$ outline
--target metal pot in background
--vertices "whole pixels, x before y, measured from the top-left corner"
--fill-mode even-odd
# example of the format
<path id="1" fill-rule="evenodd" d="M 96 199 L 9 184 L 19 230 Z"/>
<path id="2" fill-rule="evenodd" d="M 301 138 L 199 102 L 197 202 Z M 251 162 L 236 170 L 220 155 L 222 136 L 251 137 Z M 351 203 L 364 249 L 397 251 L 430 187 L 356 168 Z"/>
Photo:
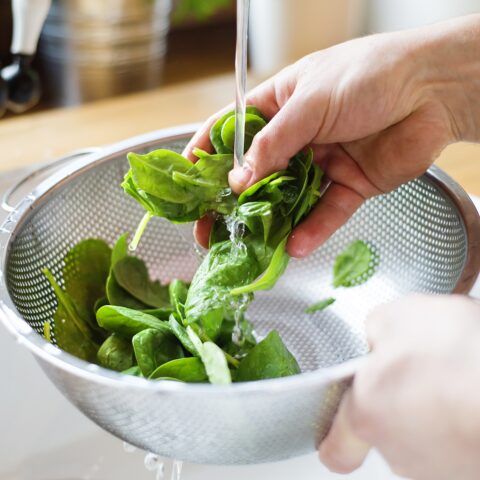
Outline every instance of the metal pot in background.
<path id="1" fill-rule="evenodd" d="M 0 70 L 0 117 L 7 109 L 15 113 L 22 113 L 34 107 L 40 99 L 41 93 L 41 87 L 38 75 L 32 65 L 41 29 L 50 5 L 50 0 L 12 0 L 11 4 L 13 16 L 13 32 L 11 40 L 11 63 Z"/>
<path id="2" fill-rule="evenodd" d="M 158 86 L 161 80 L 166 48 L 166 37 L 169 27 L 171 0 L 53 0 L 40 40 L 39 53 L 46 99 L 53 105 L 72 105 L 125 93 L 148 89 Z"/>

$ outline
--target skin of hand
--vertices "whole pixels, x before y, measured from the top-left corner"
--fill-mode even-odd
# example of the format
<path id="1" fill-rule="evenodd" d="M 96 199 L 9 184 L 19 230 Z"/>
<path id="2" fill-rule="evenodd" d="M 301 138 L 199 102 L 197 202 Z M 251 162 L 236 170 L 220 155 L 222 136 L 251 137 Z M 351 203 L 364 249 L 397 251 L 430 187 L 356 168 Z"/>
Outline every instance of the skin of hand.
<path id="1" fill-rule="evenodd" d="M 332 183 L 314 210 L 292 233 L 287 246 L 288 254 L 303 258 L 328 239 L 359 207 L 368 198 L 389 191 L 425 172 L 446 145 L 460 140 L 477 141 L 480 137 L 480 14 L 462 18 L 415 30 L 375 35 L 354 40 L 308 55 L 260 85 L 247 95 L 247 103 L 257 106 L 271 121 L 255 138 L 245 157 L 244 167 L 233 169 L 229 178 L 232 189 L 238 193 L 262 178 L 287 166 L 289 158 L 308 145 L 313 148 L 316 160 Z M 193 160 L 192 147 L 212 150 L 208 135 L 211 126 L 222 114 L 231 109 L 231 105 L 208 119 L 185 148 L 184 155 Z M 212 218 L 207 216 L 196 224 L 196 237 L 200 244 L 207 246 Z"/>
<path id="2" fill-rule="evenodd" d="M 345 395 L 329 433 L 320 446 L 320 458 L 331 470 L 341 473 L 350 472 L 362 464 L 370 445 L 377 447 L 397 474 L 417 480 L 479 479 L 480 474 L 480 416 L 479 403 L 480 381 L 480 304 L 463 296 L 415 296 L 376 308 L 367 321 L 367 334 L 373 350 L 355 377 L 352 387 Z"/>

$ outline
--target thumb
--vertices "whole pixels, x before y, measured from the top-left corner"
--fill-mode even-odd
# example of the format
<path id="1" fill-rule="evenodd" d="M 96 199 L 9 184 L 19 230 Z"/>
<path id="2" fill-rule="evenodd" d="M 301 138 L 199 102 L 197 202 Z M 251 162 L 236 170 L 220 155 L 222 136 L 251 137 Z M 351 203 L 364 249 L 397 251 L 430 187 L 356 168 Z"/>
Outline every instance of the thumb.
<path id="1" fill-rule="evenodd" d="M 232 188 L 236 193 L 240 193 L 251 185 L 274 172 L 287 168 L 289 159 L 312 141 L 318 130 L 313 109 L 309 108 L 306 101 L 297 94 L 294 94 L 262 130 L 255 136 L 251 146 L 244 158 L 244 165 L 235 167 L 229 174 L 229 181 Z"/>
<path id="2" fill-rule="evenodd" d="M 321 462 L 331 471 L 344 474 L 349 473 L 360 467 L 367 456 L 370 449 L 369 445 L 358 437 L 354 432 L 349 420 L 349 416 L 348 412 L 352 401 L 352 394 L 350 388 L 344 395 L 335 418 L 329 432 L 319 447 L 319 454 Z"/>

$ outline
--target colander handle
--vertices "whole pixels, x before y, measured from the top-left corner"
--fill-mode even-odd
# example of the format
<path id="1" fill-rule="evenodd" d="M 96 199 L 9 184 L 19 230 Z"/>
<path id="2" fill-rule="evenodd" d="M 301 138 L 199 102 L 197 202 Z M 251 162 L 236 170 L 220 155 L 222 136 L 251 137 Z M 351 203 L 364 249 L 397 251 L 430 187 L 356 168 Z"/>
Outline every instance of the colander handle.
<path id="1" fill-rule="evenodd" d="M 15 210 L 15 206 L 10 205 L 11 197 L 23 186 L 41 175 L 48 173 L 49 171 L 53 171 L 62 166 L 79 157 L 96 153 L 97 153 L 103 149 L 99 147 L 90 147 L 77 150 L 55 160 L 42 164 L 37 168 L 23 177 L 17 182 L 7 189 L 4 193 L 1 204 L 2 209 L 8 212 L 11 212 Z"/>

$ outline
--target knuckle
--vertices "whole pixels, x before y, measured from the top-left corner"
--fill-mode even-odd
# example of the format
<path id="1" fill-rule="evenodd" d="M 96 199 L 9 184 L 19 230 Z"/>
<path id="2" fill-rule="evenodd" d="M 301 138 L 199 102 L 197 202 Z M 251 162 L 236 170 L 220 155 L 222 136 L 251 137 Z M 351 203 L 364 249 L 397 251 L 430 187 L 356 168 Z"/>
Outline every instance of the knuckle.
<path id="1" fill-rule="evenodd" d="M 352 465 L 351 460 L 335 442 L 327 440 L 320 446 L 319 455 L 320 460 L 330 471 L 341 474 L 346 474 L 352 472 L 358 465 Z"/>
<path id="2" fill-rule="evenodd" d="M 257 159 L 266 157 L 271 147 L 272 142 L 269 136 L 264 133 L 264 131 L 260 131 L 254 138 L 251 150 L 251 157 L 256 160 Z"/>
<path id="3" fill-rule="evenodd" d="M 254 139 L 251 147 L 245 158 L 256 177 L 261 178 L 274 172 L 280 170 L 287 168 L 289 159 L 283 155 L 281 149 L 279 152 L 279 135 L 272 128 L 270 123 L 265 128 L 256 135 Z"/>

